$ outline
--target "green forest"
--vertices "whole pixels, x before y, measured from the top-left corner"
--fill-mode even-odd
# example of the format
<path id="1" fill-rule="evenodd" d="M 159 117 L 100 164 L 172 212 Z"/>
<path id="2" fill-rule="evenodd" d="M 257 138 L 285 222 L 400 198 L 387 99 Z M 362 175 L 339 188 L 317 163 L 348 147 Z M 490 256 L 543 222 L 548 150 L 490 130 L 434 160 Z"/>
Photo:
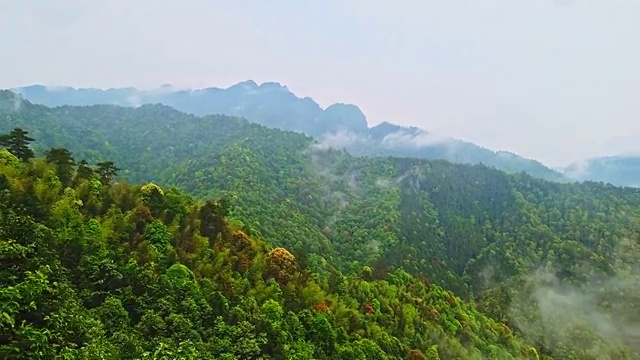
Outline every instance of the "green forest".
<path id="1" fill-rule="evenodd" d="M 254 359 L 640 359 L 640 190 L 591 182 L 571 184 L 550 182 L 522 174 L 509 174 L 481 165 L 459 165 L 444 161 L 388 157 L 357 157 L 339 149 L 326 149 L 312 138 L 292 132 L 269 129 L 236 117 L 188 115 L 159 104 L 128 108 L 106 105 L 50 108 L 25 102 L 12 92 L 0 92 L 0 210 L 0 358 Z"/>

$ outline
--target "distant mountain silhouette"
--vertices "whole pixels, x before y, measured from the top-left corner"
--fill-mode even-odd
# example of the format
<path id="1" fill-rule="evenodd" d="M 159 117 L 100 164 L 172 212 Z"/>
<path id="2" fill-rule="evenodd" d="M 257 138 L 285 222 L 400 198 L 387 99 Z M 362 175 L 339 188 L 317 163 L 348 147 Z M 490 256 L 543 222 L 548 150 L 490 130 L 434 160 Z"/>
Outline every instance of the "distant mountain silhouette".
<path id="1" fill-rule="evenodd" d="M 173 107 L 178 110 L 196 115 L 221 114 L 242 117 L 265 126 L 304 133 L 317 139 L 324 146 L 346 149 L 357 155 L 370 155 L 442 159 L 457 163 L 482 164 L 509 172 L 526 172 L 534 176 L 549 180 L 560 181 L 564 179 L 562 174 L 545 166 L 539 162 L 507 152 L 489 150 L 478 145 L 449 137 L 437 136 L 425 130 L 414 127 L 404 127 L 386 122 L 370 128 L 362 111 L 356 105 L 337 103 L 323 109 L 309 97 L 301 98 L 292 93 L 287 87 L 275 82 L 267 82 L 259 85 L 250 79 L 224 89 L 215 87 L 193 90 L 177 89 L 170 85 L 164 85 L 156 89 L 144 90 L 129 88 L 106 89 L 59 87 L 36 85 L 13 89 L 30 101 L 48 106 L 112 104 L 126 106 L 138 106 L 143 104 L 158 103 Z"/>
<path id="2" fill-rule="evenodd" d="M 594 158 L 572 164 L 565 169 L 564 173 L 567 178 L 578 181 L 583 181 L 587 180 L 594 181 L 599 181 L 616 185 L 621 186 L 640 187 L 640 156 L 625 155 L 621 156 L 614 156 Z"/>

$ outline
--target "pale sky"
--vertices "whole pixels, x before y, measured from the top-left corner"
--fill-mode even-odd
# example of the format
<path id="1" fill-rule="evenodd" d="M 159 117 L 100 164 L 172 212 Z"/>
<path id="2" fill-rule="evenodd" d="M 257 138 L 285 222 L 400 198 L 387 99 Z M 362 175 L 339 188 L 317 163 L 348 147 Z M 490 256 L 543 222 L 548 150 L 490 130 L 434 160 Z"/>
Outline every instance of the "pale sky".
<path id="1" fill-rule="evenodd" d="M 0 88 L 38 84 L 104 88 L 130 86 L 150 88 L 169 83 L 182 87 L 223 87 L 246 80 L 282 82 L 299 96 L 310 96 L 324 107 L 336 102 L 352 102 L 362 108 L 372 126 L 384 120 L 445 133 L 492 148 L 507 150 L 556 166 L 591 156 L 640 150 L 640 0 L 253 0 L 106 0 L 0 0 Z"/>

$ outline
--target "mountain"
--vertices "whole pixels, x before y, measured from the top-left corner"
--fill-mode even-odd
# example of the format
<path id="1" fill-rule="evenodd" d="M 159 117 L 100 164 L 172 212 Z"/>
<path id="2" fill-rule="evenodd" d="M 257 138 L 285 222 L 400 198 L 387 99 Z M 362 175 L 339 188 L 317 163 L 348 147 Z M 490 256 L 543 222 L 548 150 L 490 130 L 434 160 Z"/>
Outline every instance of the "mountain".
<path id="1" fill-rule="evenodd" d="M 617 156 L 594 158 L 586 160 L 582 162 L 572 164 L 564 170 L 564 174 L 568 178 L 579 181 L 589 180 L 609 183 L 620 186 L 640 187 L 640 156 Z"/>
<path id="2" fill-rule="evenodd" d="M 316 358 L 376 358 L 377 350 L 364 340 L 371 339 L 390 358 L 403 358 L 412 349 L 433 358 L 529 358 L 632 359 L 638 357 L 640 250 L 640 191 L 597 183 L 567 184 L 550 182 L 524 174 L 509 174 L 481 165 L 453 164 L 447 161 L 392 157 L 357 157 L 296 132 L 271 129 L 239 118 L 220 115 L 199 116 L 183 113 L 165 105 L 143 105 L 136 108 L 109 105 L 48 107 L 29 103 L 10 91 L 0 92 L 0 135 L 18 127 L 29 131 L 36 155 L 46 155 L 55 166 L 51 147 L 69 149 L 77 160 L 84 159 L 99 170 L 94 182 L 71 181 L 88 218 L 98 216 L 117 265 L 86 269 L 94 286 L 107 286 L 106 275 L 134 259 L 141 266 L 149 263 L 145 240 L 170 242 L 177 255 L 170 255 L 200 277 L 208 277 L 225 289 L 231 315 L 222 315 L 224 324 L 237 326 L 208 337 L 194 321 L 174 316 L 171 322 L 143 326 L 137 307 L 149 308 L 162 319 L 169 319 L 173 299 L 156 304 L 160 295 L 140 293 L 122 303 L 136 328 L 149 344 L 139 346 L 150 351 L 159 338 L 173 349 L 192 345 L 202 352 L 212 338 L 250 331 L 253 348 L 264 349 L 257 330 L 260 313 L 245 296 L 254 297 L 261 307 L 266 298 L 306 299 L 303 304 L 283 302 L 281 308 L 294 312 L 305 331 L 291 338 L 308 340 L 312 345 L 277 342 L 290 352 L 313 347 Z M 279 287 L 286 295 L 257 295 L 280 294 L 274 286 L 267 291 L 260 281 L 266 265 L 258 259 L 250 274 L 229 270 L 243 257 L 225 249 L 225 235 L 210 237 L 201 224 L 221 224 L 209 213 L 182 201 L 176 193 L 187 192 L 197 199 L 220 199 L 208 208 L 224 208 L 224 218 L 262 247 L 287 249 L 314 282 Z M 29 211 L 28 216 L 50 228 L 56 238 L 43 252 L 73 257 L 76 247 L 64 245 L 79 231 L 65 230 L 76 218 L 55 201 L 67 192 L 54 178 L 71 179 L 70 174 L 53 176 L 42 159 L 24 170 L 4 169 L 12 198 L 4 202 Z M 139 184 L 158 183 L 170 195 L 165 205 L 188 220 L 174 222 L 160 202 L 147 205 L 152 217 L 139 207 L 141 190 L 128 190 L 123 181 Z M 102 306 L 101 299 L 91 303 L 86 281 L 73 283 L 83 306 Z M 331 308 L 331 319 L 315 319 L 303 311 L 314 304 Z M 161 219 L 172 234 L 171 239 L 149 228 L 149 219 Z M 140 272 L 151 285 L 172 266 L 165 262 L 155 273 Z M 315 340 L 319 333 L 308 321 L 326 330 L 332 346 Z M 121 169 L 118 183 L 112 183 L 109 160 Z M 177 328 L 195 337 L 172 339 L 169 334 Z M 117 287 L 113 296 L 120 300 L 129 290 Z M 380 316 L 369 322 L 365 316 L 371 309 Z M 371 135 L 384 138 L 386 124 Z M 288 335 L 303 329 L 287 324 Z M 51 223 L 53 214 L 71 216 Z M 5 154 L 4 167 L 17 161 Z M 196 310 L 175 310 L 183 317 Z M 106 296 L 112 289 L 92 288 Z M 338 351 L 347 345 L 364 349 Z M 222 281 L 218 274 L 226 274 L 232 283 Z M 211 300 L 211 308 L 226 302 Z M 74 262 L 61 269 L 77 269 Z M 255 253 L 246 254 L 251 265 Z M 16 147 L 3 136 L 1 142 Z M 325 294 L 313 292 L 317 285 Z M 97 258 L 87 264 L 102 264 Z"/>
<path id="3" fill-rule="evenodd" d="M 30 101 L 48 106 L 111 104 L 125 106 L 160 103 L 188 113 L 198 115 L 221 114 L 241 117 L 268 127 L 300 132 L 315 137 L 328 146 L 346 149 L 357 155 L 387 155 L 449 160 L 456 163 L 483 164 L 510 172 L 526 172 L 540 178 L 556 181 L 564 180 L 562 174 L 545 166 L 539 162 L 506 152 L 496 152 L 471 143 L 447 137 L 437 136 L 427 131 L 415 127 L 407 128 L 385 122 L 369 129 L 366 117 L 356 105 L 338 103 L 323 109 L 310 98 L 300 98 L 279 83 L 269 82 L 258 85 L 253 81 L 245 81 L 225 89 L 213 88 L 194 90 L 179 90 L 168 84 L 152 90 L 139 90 L 132 88 L 110 89 L 77 89 L 70 87 L 57 87 L 53 88 L 37 85 L 14 89 Z"/>

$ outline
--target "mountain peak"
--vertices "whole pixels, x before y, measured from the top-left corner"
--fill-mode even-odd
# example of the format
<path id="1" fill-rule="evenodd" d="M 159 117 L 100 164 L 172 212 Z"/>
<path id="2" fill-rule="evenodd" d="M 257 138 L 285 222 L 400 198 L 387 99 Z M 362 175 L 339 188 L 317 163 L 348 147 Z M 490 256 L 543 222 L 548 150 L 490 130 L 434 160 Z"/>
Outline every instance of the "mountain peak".
<path id="1" fill-rule="evenodd" d="M 368 131 L 368 126 L 366 117 L 359 107 L 353 104 L 339 103 L 335 103 L 326 108 L 321 116 L 316 120 L 322 128 L 326 126 L 326 132 L 330 132 L 340 130 L 346 130 L 357 133 L 362 133 Z"/>
<path id="2" fill-rule="evenodd" d="M 264 82 L 258 87 L 262 90 L 284 90 L 288 92 L 289 90 L 287 87 L 277 82 Z"/>
<path id="3" fill-rule="evenodd" d="M 253 80 L 246 80 L 233 85 L 224 90 L 235 92 L 236 91 L 243 91 L 249 93 L 263 92 L 276 91 L 282 91 L 290 93 L 289 89 L 285 86 L 277 82 L 265 82 L 259 85 Z"/>
<path id="4" fill-rule="evenodd" d="M 229 87 L 230 88 L 236 87 L 250 89 L 256 89 L 258 88 L 258 84 L 255 81 L 251 80 L 247 80 L 238 83 Z"/>

